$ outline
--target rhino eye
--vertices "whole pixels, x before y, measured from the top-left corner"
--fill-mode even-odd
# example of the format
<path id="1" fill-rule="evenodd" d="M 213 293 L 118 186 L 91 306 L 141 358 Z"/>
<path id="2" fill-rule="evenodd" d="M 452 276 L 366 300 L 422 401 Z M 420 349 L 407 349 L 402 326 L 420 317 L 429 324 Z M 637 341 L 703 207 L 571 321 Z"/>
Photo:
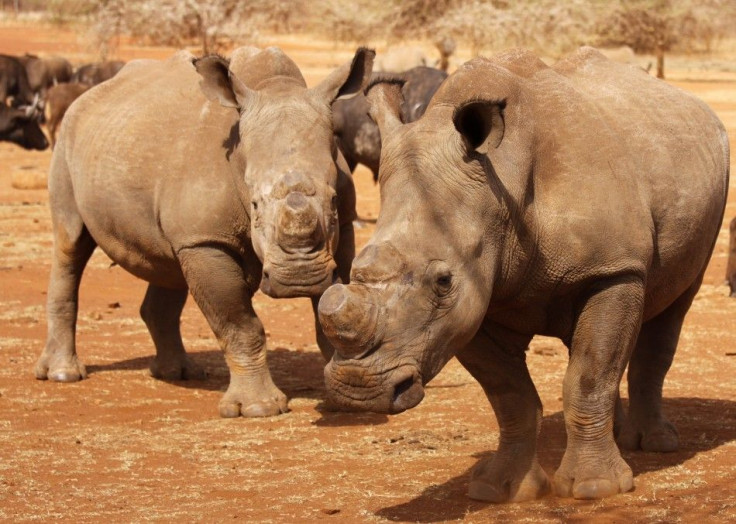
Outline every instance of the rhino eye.
<path id="1" fill-rule="evenodd" d="M 445 295 L 451 290 L 453 281 L 451 273 L 447 272 L 443 272 L 436 277 L 435 282 L 435 289 L 438 295 Z"/>
<path id="2" fill-rule="evenodd" d="M 260 214 L 258 211 L 258 204 L 256 200 L 253 200 L 251 203 L 252 207 L 252 211 L 251 216 L 253 227 L 257 228 L 261 228 L 261 223 Z"/>
<path id="3" fill-rule="evenodd" d="M 441 260 L 433 260 L 429 266 L 423 280 L 424 286 L 432 291 L 436 297 L 443 298 L 453 292 L 455 285 L 451 268 L 447 263 Z"/>

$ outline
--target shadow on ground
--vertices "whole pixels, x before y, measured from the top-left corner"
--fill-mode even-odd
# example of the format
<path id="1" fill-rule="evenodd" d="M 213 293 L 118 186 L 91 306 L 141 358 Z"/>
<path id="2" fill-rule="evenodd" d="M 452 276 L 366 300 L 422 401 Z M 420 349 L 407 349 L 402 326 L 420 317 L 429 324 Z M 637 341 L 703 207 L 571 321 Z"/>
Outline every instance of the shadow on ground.
<path id="1" fill-rule="evenodd" d="M 326 363 L 320 353 L 307 352 L 278 347 L 268 351 L 267 357 L 269 368 L 275 384 L 290 398 L 305 398 L 320 399 L 324 398 L 324 388 L 323 369 Z M 223 391 L 229 382 L 229 372 L 222 352 L 217 349 L 208 351 L 188 352 L 190 359 L 206 371 L 208 377 L 204 380 L 179 380 L 166 382 L 180 387 L 213 391 Z M 148 369 L 153 359 L 151 356 L 128 359 L 106 364 L 91 364 L 86 366 L 88 374 Z"/>
<path id="2" fill-rule="evenodd" d="M 699 453 L 712 450 L 736 439 L 736 402 L 726 400 L 694 398 L 673 398 L 663 400 L 664 411 L 680 432 L 680 450 L 673 453 L 626 452 L 622 455 L 632 468 L 635 477 L 645 473 L 675 467 L 689 460 Z M 420 495 L 409 502 L 380 509 L 375 515 L 393 521 L 436 522 L 462 519 L 490 505 L 469 499 L 466 494 L 472 468 L 460 475 L 449 479 L 443 483 L 427 487 Z M 544 469 L 551 475 L 559 464 L 564 452 L 566 441 L 563 414 L 558 412 L 545 417 L 539 439 L 539 460 Z M 551 503 L 548 518 L 559 518 L 559 513 L 555 511 L 557 504 Z M 474 455 L 478 460 L 493 456 L 493 451 Z M 437 499 L 447 503 L 438 511 Z M 556 500 L 550 495 L 550 500 Z"/>

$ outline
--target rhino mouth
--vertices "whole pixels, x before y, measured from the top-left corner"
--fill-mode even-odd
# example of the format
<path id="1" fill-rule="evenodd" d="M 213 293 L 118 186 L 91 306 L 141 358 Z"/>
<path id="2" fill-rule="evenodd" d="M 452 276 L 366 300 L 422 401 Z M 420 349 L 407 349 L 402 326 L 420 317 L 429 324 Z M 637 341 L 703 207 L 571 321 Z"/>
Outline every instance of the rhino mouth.
<path id="1" fill-rule="evenodd" d="M 415 365 L 406 364 L 379 374 L 366 374 L 366 367 L 350 361 L 337 362 L 334 358 L 325 368 L 325 380 L 328 392 L 328 398 L 331 403 L 343 409 L 391 414 L 397 414 L 412 408 L 419 404 L 424 397 L 424 389 L 421 374 Z"/>
<path id="2" fill-rule="evenodd" d="M 317 257 L 305 260 L 302 258 L 284 257 L 278 262 L 273 260 L 264 264 L 260 288 L 263 293 L 274 298 L 286 298 L 320 296 L 330 286 L 339 280 L 336 264 L 331 257 Z"/>

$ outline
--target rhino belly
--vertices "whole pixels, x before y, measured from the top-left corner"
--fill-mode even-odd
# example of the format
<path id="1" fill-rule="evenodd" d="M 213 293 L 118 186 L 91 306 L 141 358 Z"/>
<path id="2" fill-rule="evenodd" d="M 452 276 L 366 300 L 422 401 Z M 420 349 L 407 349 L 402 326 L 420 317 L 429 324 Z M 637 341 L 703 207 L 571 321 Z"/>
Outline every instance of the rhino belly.
<path id="1" fill-rule="evenodd" d="M 139 194 L 127 201 L 123 194 L 106 195 L 104 191 L 94 191 L 94 198 L 88 199 L 84 190 L 77 200 L 77 205 L 86 227 L 98 245 L 112 261 L 137 277 L 156 285 L 173 288 L 180 288 L 186 286 L 180 265 L 170 244 L 159 227 L 152 206 L 147 204 L 150 199 L 144 198 Z"/>

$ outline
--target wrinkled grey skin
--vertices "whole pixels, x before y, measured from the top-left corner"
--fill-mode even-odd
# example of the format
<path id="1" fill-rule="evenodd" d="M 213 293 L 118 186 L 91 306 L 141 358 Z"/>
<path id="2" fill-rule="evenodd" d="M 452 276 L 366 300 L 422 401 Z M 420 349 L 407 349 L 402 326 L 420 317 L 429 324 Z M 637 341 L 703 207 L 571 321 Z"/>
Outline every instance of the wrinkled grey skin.
<path id="1" fill-rule="evenodd" d="M 333 109 L 333 127 L 340 148 L 352 173 L 359 162 L 372 170 L 375 183 L 378 179 L 381 144 L 379 128 L 368 115 L 369 106 L 364 95 L 361 93 L 352 98 L 335 102 Z M 374 73 L 371 82 L 386 80 L 396 81 L 402 84 L 403 103 L 401 109 L 402 122 L 413 122 L 420 118 L 426 109 L 432 97 L 447 76 L 445 72 L 431 67 L 419 66 L 400 74 Z"/>
<path id="2" fill-rule="evenodd" d="M 339 277 L 347 282 L 354 249 L 352 222 L 355 217 L 354 187 L 331 134 L 331 102 L 360 91 L 370 76 L 373 52 L 363 49 L 318 85 L 308 90 L 296 65 L 278 49 L 243 48 L 229 62 L 218 56 L 195 59 L 184 51 L 165 61 L 133 61 L 112 79 L 85 92 L 66 113 L 53 156 L 49 180 L 50 204 L 54 229 L 54 250 L 48 295 L 48 340 L 35 368 L 37 378 L 65 382 L 83 379 L 87 373 L 75 354 L 75 328 L 79 284 L 84 266 L 97 245 L 127 271 L 150 283 L 140 311 L 157 349 L 151 373 L 165 379 L 201 377 L 203 372 L 186 357 L 179 328 L 180 315 L 189 290 L 211 326 L 224 351 L 230 374 L 230 384 L 219 406 L 223 417 L 275 415 L 287 411 L 287 397 L 273 384 L 266 362 L 266 341 L 263 326 L 253 310 L 251 299 L 258 287 L 273 297 L 312 296 L 315 309 L 320 294 Z M 328 359 L 333 350 L 318 330 L 319 344 Z"/>
<path id="3" fill-rule="evenodd" d="M 619 445 L 630 450 L 669 451 L 678 448 L 678 434 L 661 412 L 662 383 L 673 357 L 683 319 L 699 287 L 721 223 L 728 184 L 729 156 L 727 135 L 721 123 L 703 102 L 634 68 L 609 61 L 592 48 L 584 48 L 550 68 L 528 52 L 516 51 L 467 63 L 445 81 L 422 118 L 413 124 L 400 124 L 398 91 L 390 85 L 378 84 L 367 95 L 383 138 L 380 181 L 381 209 L 374 236 L 354 261 L 350 284 L 332 286 L 319 303 L 320 322 L 337 352 L 324 371 L 331 400 L 343 406 L 396 414 L 421 402 L 425 386 L 454 355 L 481 384 L 495 411 L 500 427 L 499 450 L 476 467 L 469 488 L 470 497 L 496 502 L 532 499 L 544 495 L 551 486 L 536 457 L 536 442 L 542 420 L 542 406 L 525 364 L 525 352 L 534 334 L 558 337 L 569 347 L 570 359 L 562 389 L 568 447 L 551 484 L 558 495 L 597 499 L 632 489 L 633 477 L 614 440 L 614 412 Z M 617 390 L 628 363 L 629 414 L 622 412 Z"/>

